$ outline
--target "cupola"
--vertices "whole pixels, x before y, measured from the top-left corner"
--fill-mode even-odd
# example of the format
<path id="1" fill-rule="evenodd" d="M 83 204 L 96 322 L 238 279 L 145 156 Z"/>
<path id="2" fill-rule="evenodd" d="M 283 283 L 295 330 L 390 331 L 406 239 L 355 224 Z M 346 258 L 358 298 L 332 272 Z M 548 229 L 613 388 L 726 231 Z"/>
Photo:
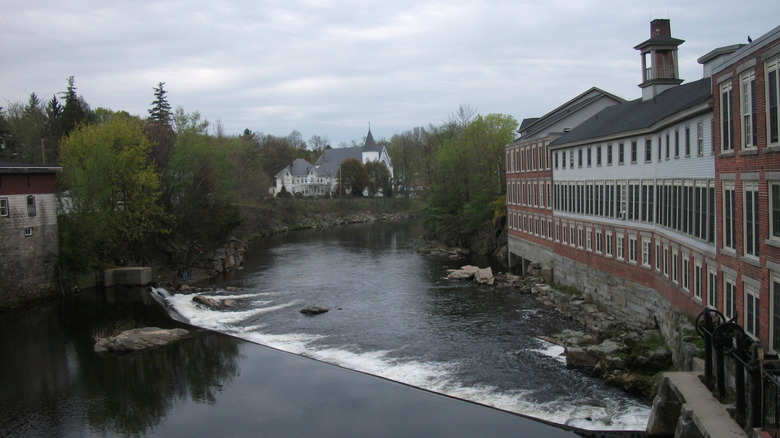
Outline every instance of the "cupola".
<path id="1" fill-rule="evenodd" d="M 684 82 L 679 77 L 677 49 L 685 41 L 671 37 L 670 20 L 666 19 L 656 19 L 651 22 L 651 34 L 649 39 L 634 48 L 641 51 L 642 63 L 642 83 L 638 85 L 642 90 L 643 100 L 650 100 L 662 92 Z"/>

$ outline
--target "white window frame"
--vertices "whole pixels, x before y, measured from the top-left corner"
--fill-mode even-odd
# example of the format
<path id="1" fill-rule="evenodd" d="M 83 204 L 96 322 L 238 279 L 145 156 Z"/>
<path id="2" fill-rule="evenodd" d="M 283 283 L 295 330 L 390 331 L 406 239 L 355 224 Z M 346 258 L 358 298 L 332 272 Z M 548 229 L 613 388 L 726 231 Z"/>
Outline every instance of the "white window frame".
<path id="1" fill-rule="evenodd" d="M 636 235 L 629 235 L 628 240 L 628 259 L 630 263 L 637 264 L 637 239 Z"/>
<path id="2" fill-rule="evenodd" d="M 769 60 L 765 64 L 765 82 L 766 132 L 766 139 L 767 145 L 780 145 L 780 56 Z M 771 96 L 770 92 L 773 87 L 777 96 Z M 771 82 L 775 87 L 770 86 Z M 777 344 L 780 345 L 780 339 Z"/>
<path id="3" fill-rule="evenodd" d="M 754 339 L 758 338 L 760 327 L 760 314 L 761 310 L 760 306 L 759 291 L 755 286 L 743 282 L 743 292 L 744 300 L 743 318 L 744 322 L 743 326 L 746 333 Z"/>
<path id="4" fill-rule="evenodd" d="M 701 302 L 702 298 L 702 275 L 703 273 L 702 264 L 700 260 L 694 258 L 693 283 L 693 294 L 694 298 Z"/>
<path id="5" fill-rule="evenodd" d="M 707 265 L 707 307 L 714 309 L 718 308 L 717 307 L 717 290 L 718 280 L 717 271 L 715 267 Z"/>
<path id="6" fill-rule="evenodd" d="M 613 237 L 612 232 L 608 231 L 605 234 L 605 255 L 608 257 L 612 257 L 612 243 Z"/>
<path id="7" fill-rule="evenodd" d="M 769 235 L 769 239 L 775 241 L 780 241 L 780 181 L 768 181 L 768 195 L 767 193 L 769 204 L 769 224 L 768 229 Z"/>
<path id="8" fill-rule="evenodd" d="M 10 208 L 9 201 L 7 197 L 0 197 L 0 217 L 9 217 L 10 215 Z"/>
<path id="9" fill-rule="evenodd" d="M 746 149 L 756 148 L 756 145 L 753 141 L 755 130 L 755 121 L 756 121 L 754 104 L 755 84 L 755 72 L 752 70 L 742 74 L 740 78 L 740 97 L 741 103 L 740 107 L 741 123 L 741 139 L 742 147 Z"/>
<path id="10" fill-rule="evenodd" d="M 681 283 L 682 289 L 686 292 L 690 292 L 690 259 L 688 255 L 683 252 L 680 260 L 681 272 Z"/>
<path id="11" fill-rule="evenodd" d="M 733 123 L 731 111 L 733 103 L 732 102 L 732 82 L 728 81 L 720 85 L 719 95 L 720 97 L 720 106 L 721 148 L 721 152 L 728 152 L 733 151 L 734 148 L 732 135 L 733 131 Z"/>
<path id="12" fill-rule="evenodd" d="M 651 247 L 649 238 L 642 237 L 642 266 L 649 268 L 650 266 L 650 247 Z"/>
<path id="13" fill-rule="evenodd" d="M 759 190 L 757 181 L 743 181 L 743 235 L 744 255 L 756 259 L 760 256 L 760 229 Z M 748 209 L 748 199 L 753 199 L 752 209 Z"/>
<path id="14" fill-rule="evenodd" d="M 735 186 L 733 181 L 722 181 L 722 192 L 723 200 L 722 204 L 723 212 L 723 223 L 722 225 L 723 233 L 722 237 L 723 241 L 723 248 L 726 249 L 735 250 L 736 230 L 736 218 L 734 217 L 736 213 L 736 208 L 735 204 L 736 200 L 736 195 Z M 731 192 L 730 196 L 726 193 Z"/>
<path id="15" fill-rule="evenodd" d="M 731 319 L 735 316 L 736 308 L 736 282 L 733 276 L 729 274 L 723 273 L 723 302 L 722 313 L 726 319 Z"/>
<path id="16" fill-rule="evenodd" d="M 769 317 L 770 321 L 769 334 L 769 342 L 770 350 L 776 352 L 780 352 L 780 272 L 772 271 L 770 276 L 769 293 L 770 298 Z"/>

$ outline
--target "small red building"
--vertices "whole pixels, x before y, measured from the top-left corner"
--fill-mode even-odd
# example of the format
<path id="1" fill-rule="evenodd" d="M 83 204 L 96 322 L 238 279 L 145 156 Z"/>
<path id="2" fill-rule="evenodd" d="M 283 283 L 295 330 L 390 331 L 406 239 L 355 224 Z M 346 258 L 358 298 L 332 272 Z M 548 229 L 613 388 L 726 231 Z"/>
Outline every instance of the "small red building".
<path id="1" fill-rule="evenodd" d="M 54 289 L 56 285 L 57 263 L 59 254 L 56 200 L 55 189 L 56 174 L 61 171 L 61 167 L 5 162 L 0 162 L 0 276 L 2 283 L 0 290 L 0 306 L 42 296 Z"/>

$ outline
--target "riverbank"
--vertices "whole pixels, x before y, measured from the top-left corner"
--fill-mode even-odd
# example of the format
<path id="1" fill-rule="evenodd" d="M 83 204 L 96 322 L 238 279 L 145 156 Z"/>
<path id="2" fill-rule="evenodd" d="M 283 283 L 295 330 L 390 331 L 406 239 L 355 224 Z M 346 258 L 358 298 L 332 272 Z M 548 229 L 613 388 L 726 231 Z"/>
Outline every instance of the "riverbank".
<path id="1" fill-rule="evenodd" d="M 115 437 L 131 435 L 153 437 L 193 436 L 366 437 L 416 436 L 439 437 L 465 437 L 480 436 L 503 437 L 577 437 L 575 432 L 494 409 L 440 395 L 280 351 L 207 330 L 195 330 L 185 338 L 167 346 L 122 356 L 100 356 L 93 351 L 93 331 L 113 325 L 175 327 L 182 326 L 166 317 L 141 289 L 84 290 L 76 300 L 49 303 L 4 316 L 0 322 L 0 354 L 9 360 L 0 362 L 0 426 L 3 436 L 58 436 Z"/>

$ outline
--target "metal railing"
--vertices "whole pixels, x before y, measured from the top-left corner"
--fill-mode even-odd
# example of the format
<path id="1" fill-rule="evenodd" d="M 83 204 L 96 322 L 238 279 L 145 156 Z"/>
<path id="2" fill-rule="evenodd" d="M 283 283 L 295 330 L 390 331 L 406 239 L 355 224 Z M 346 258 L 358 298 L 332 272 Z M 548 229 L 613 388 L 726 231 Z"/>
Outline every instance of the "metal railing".
<path id="1" fill-rule="evenodd" d="M 734 418 L 745 430 L 759 427 L 775 438 L 780 438 L 780 361 L 775 357 L 765 357 L 765 349 L 745 332 L 736 322 L 736 315 L 731 319 L 727 320 L 722 313 L 714 309 L 705 309 L 696 319 L 696 330 L 703 339 L 705 346 L 705 383 L 718 397 L 721 402 L 726 402 L 731 394 L 727 389 L 729 378 L 727 371 L 727 363 L 733 379 L 733 386 Z"/>

